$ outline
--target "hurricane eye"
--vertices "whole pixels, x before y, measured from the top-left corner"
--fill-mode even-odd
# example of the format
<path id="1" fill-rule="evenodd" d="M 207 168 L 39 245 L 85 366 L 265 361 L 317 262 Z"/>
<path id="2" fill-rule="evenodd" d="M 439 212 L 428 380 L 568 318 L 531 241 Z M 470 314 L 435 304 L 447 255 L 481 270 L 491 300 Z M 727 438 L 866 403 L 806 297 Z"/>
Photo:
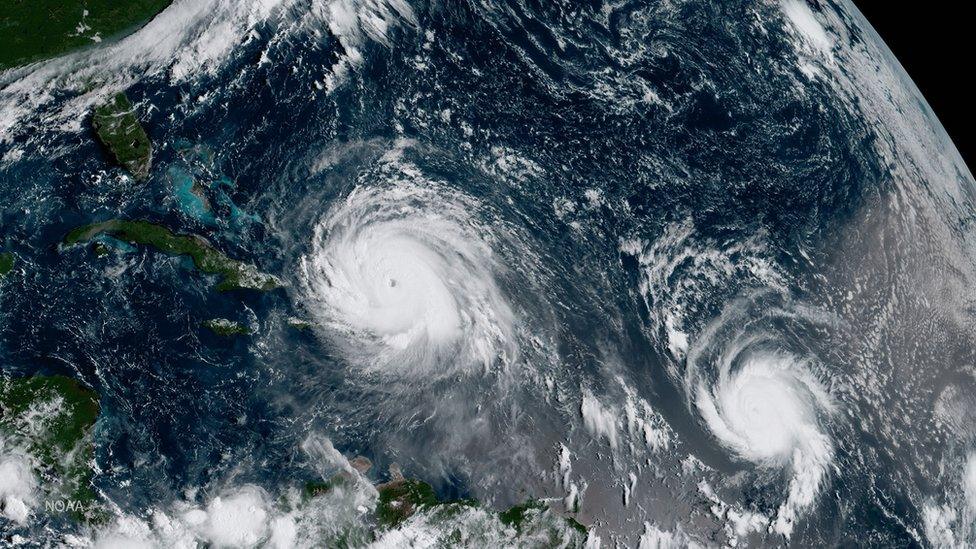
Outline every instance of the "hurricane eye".
<path id="1" fill-rule="evenodd" d="M 430 374 L 474 367 L 479 371 L 498 363 L 507 363 L 515 354 L 515 345 L 512 312 L 496 281 L 497 263 L 485 235 L 488 231 L 472 217 L 478 205 L 454 193 L 429 184 L 425 186 L 357 187 L 345 202 L 325 213 L 316 229 L 310 252 L 301 261 L 300 274 L 307 308 L 329 329 L 327 335 L 345 344 L 353 362 L 376 371 L 415 371 Z"/>
<path id="2" fill-rule="evenodd" d="M 825 421 L 833 412 L 834 404 L 829 394 L 811 370 L 811 360 L 786 351 L 772 350 L 760 346 L 756 348 L 734 341 L 738 338 L 748 340 L 740 334 L 727 343 L 732 352 L 724 352 L 708 366 L 692 361 L 691 367 L 696 374 L 701 374 L 692 394 L 702 418 L 717 440 L 739 458 L 763 469 L 777 469 L 785 471 L 794 478 L 773 526 L 778 533 L 790 536 L 799 512 L 812 504 L 824 481 L 834 457 L 834 445 L 824 425 Z M 702 369 L 711 370 L 706 376 Z"/>

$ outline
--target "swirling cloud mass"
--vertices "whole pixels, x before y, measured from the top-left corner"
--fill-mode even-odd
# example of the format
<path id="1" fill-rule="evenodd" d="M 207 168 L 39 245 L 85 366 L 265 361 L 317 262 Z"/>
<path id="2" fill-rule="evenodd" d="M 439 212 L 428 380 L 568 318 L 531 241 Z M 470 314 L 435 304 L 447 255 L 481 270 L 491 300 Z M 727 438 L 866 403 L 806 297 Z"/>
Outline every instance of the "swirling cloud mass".
<path id="1" fill-rule="evenodd" d="M 475 202 L 437 183 L 421 179 L 395 186 L 356 187 L 341 205 L 329 211 L 315 229 L 310 252 L 301 260 L 301 276 L 308 308 L 339 341 L 355 363 L 370 370 L 397 375 L 439 376 L 508 366 L 516 357 L 514 316 L 494 275 L 499 268 L 487 237 L 492 229 L 481 225 L 474 215 L 477 209 Z"/>
<path id="2" fill-rule="evenodd" d="M 781 506 L 774 527 L 778 533 L 790 536 L 798 511 L 813 503 L 833 456 L 833 444 L 821 425 L 821 418 L 833 412 L 833 403 L 828 393 L 808 370 L 805 361 L 782 351 L 758 350 L 738 359 L 742 362 L 734 369 L 730 361 L 722 364 L 718 380 L 712 388 L 698 385 L 696 404 L 708 426 L 719 440 L 742 458 L 766 467 L 781 467 L 792 473 L 786 500 Z"/>

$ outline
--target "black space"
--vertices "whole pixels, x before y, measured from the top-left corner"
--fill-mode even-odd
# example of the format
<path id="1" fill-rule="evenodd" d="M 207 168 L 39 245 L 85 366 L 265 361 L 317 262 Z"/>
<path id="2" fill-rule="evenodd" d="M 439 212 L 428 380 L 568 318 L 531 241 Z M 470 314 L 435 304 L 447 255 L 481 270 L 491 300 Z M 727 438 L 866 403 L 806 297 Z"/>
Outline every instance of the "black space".
<path id="1" fill-rule="evenodd" d="M 974 98 L 972 92 L 966 93 L 976 79 L 973 74 L 972 58 L 975 51 L 972 15 L 976 9 L 963 2 L 934 2 L 928 3 L 854 0 L 856 4 L 888 45 L 919 88 L 953 140 L 971 170 L 976 166 L 976 130 L 973 126 L 974 118 Z"/>

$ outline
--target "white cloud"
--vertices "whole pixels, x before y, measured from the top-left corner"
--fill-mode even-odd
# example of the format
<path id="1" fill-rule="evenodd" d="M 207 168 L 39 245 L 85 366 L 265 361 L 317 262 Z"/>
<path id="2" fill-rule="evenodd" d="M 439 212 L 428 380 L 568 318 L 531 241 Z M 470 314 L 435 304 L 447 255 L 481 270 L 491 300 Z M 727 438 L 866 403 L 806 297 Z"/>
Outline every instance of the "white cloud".
<path id="1" fill-rule="evenodd" d="M 588 390 L 582 395 L 581 412 L 585 427 L 596 437 L 602 437 L 606 439 L 612 448 L 616 449 L 618 442 L 618 435 L 617 412 L 605 406 L 594 396 Z"/>
<path id="2" fill-rule="evenodd" d="M 0 456 L 0 505 L 4 517 L 20 524 L 26 524 L 37 501 L 37 483 L 28 458 L 24 453 L 12 452 Z"/>

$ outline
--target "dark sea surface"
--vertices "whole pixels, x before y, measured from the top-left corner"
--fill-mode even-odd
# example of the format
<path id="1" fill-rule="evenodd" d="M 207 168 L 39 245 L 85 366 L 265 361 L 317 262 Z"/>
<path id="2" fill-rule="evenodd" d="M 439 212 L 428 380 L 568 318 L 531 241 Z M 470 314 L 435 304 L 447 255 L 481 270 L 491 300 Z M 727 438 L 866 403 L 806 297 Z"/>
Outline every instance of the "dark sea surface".
<path id="1" fill-rule="evenodd" d="M 313 510 L 285 512 L 280 502 L 307 480 L 328 478 L 357 454 L 373 461 L 368 481 L 387 481 L 390 464 L 431 484 L 442 498 L 474 497 L 493 510 L 538 497 L 590 528 L 589 543 L 619 544 L 949 546 L 976 540 L 976 452 L 973 323 L 973 178 L 920 95 L 860 14 L 847 2 L 613 2 L 455 1 L 424 3 L 337 0 L 330 2 L 177 2 L 146 28 L 114 45 L 0 75 L 0 215 L 4 249 L 17 255 L 15 273 L 0 282 L 0 350 L 4 375 L 63 374 L 81 379 L 101 394 L 94 483 L 114 517 L 105 526 L 87 527 L 37 507 L 26 524 L 0 518 L 0 532 L 51 543 L 138 539 L 162 547 L 185 543 L 245 544 L 190 519 L 194 510 L 215 516 L 214 498 L 265 512 L 258 542 L 275 545 L 281 520 L 298 525 L 293 544 L 330 544 L 334 538 L 305 528 L 311 522 L 358 525 L 357 504 L 376 496 L 369 489 Z M 202 236 L 223 252 L 284 280 L 280 290 L 219 292 L 187 259 L 103 237 L 109 255 L 59 244 L 70 228 L 111 218 L 143 219 Z M 87 122 L 90 106 L 124 88 L 155 146 L 151 176 L 140 183 L 112 165 Z M 419 517 L 376 543 L 425 546 L 448 526 Z M 253 335 L 222 338 L 201 325 L 216 317 L 247 325 Z M 520 542 L 487 536 L 469 544 Z"/>

